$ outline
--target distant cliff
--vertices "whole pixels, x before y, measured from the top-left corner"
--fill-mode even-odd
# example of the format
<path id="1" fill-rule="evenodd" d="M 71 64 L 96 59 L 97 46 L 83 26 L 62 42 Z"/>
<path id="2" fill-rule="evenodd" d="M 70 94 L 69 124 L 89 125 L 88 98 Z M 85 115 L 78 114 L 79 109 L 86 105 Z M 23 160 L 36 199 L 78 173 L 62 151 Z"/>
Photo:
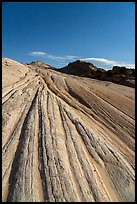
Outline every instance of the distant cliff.
<path id="1" fill-rule="evenodd" d="M 67 66 L 57 70 L 59 71 L 68 74 L 75 75 L 79 76 L 92 78 L 101 80 L 106 81 L 110 81 L 119 84 L 132 87 L 135 87 L 135 69 L 129 69 L 125 67 L 113 66 L 112 70 L 109 70 L 107 71 L 101 68 L 97 68 L 96 66 L 89 62 L 86 62 L 78 60 L 77 61 L 70 63 Z"/>

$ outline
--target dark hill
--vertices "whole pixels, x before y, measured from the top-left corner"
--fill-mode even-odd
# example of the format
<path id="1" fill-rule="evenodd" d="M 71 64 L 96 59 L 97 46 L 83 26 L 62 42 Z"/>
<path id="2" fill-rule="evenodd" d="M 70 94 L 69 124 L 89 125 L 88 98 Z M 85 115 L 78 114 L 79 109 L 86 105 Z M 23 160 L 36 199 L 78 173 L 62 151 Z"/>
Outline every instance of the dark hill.
<path id="1" fill-rule="evenodd" d="M 89 62 L 86 62 L 78 60 L 68 64 L 67 66 L 60 69 L 58 69 L 58 71 L 64 73 L 79 76 L 83 77 L 87 77 L 100 80 L 107 81 L 111 81 L 111 82 L 127 86 L 134 87 L 135 87 L 135 69 L 129 69 L 125 67 L 115 66 L 113 66 L 112 70 L 109 70 L 107 71 L 104 69 L 96 67 L 95 65 Z"/>

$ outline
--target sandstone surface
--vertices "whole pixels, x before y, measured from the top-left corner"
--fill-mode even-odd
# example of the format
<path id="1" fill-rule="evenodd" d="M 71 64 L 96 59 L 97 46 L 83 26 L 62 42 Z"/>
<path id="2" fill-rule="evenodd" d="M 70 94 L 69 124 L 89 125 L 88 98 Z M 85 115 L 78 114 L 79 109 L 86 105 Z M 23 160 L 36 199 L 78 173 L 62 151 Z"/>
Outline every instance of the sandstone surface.
<path id="1" fill-rule="evenodd" d="M 92 202 L 110 202 L 114 201 L 131 202 L 135 201 L 135 99 L 135 89 L 130 87 L 116 84 L 106 81 L 101 81 L 84 77 L 73 76 L 43 67 L 30 64 L 23 64 L 7 58 L 3 58 L 2 63 L 2 165 L 2 197 L 3 201 L 14 202 L 60 202 L 77 202 L 87 201 Z"/>

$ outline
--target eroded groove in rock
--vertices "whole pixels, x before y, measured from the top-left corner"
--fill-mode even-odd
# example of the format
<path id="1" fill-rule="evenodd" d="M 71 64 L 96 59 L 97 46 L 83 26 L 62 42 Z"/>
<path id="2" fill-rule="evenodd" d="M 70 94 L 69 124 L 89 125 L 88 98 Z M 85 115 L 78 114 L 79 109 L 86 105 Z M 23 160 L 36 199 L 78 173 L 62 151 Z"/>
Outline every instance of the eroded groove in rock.
<path id="1" fill-rule="evenodd" d="M 18 130 L 18 125 L 20 125 L 20 120 L 24 120 L 22 119 L 27 116 L 25 116 L 27 110 L 28 110 L 31 105 L 31 103 L 33 99 L 34 98 L 37 91 L 38 85 L 35 88 L 37 89 L 32 92 L 30 88 L 30 91 L 28 86 L 26 92 L 24 90 L 24 93 L 22 97 L 20 97 L 20 95 L 19 94 L 10 99 L 7 104 L 3 105 L 3 119 L 2 123 L 3 141 L 3 148 L 5 148 L 12 139 L 14 135 L 13 133 L 17 130 Z M 17 116 L 15 118 L 14 116 L 15 112 Z M 26 95 L 27 95 L 27 98 L 23 96 Z M 22 99 L 20 101 L 19 98 L 21 98 Z M 18 103 L 16 102 L 19 101 Z M 11 128 L 8 128 L 9 127 Z"/>
<path id="2" fill-rule="evenodd" d="M 29 110 L 28 114 L 25 119 L 22 129 L 19 142 L 15 156 L 12 166 L 12 169 L 11 174 L 9 180 L 9 194 L 7 200 L 8 201 L 33 201 L 33 202 L 37 200 L 38 202 L 40 195 L 40 190 L 38 185 L 38 181 L 37 181 L 39 178 L 37 174 L 38 170 L 37 157 L 35 154 L 37 154 L 37 144 L 36 137 L 38 137 L 38 123 L 37 125 L 38 119 L 38 111 L 37 113 L 38 108 L 36 108 L 38 105 L 37 99 L 37 95 L 35 95 L 35 97 Z"/>
<path id="3" fill-rule="evenodd" d="M 38 106 L 39 120 L 39 130 L 38 137 L 39 135 L 38 142 L 38 150 L 39 162 L 38 160 L 39 166 L 40 177 L 40 181 L 42 184 L 43 191 L 44 201 L 48 201 L 49 199 L 49 197 L 47 189 L 47 184 L 46 175 L 47 173 L 45 171 L 45 167 L 44 163 L 45 163 L 44 161 L 46 156 L 47 156 L 47 152 L 43 150 L 45 150 L 44 142 L 43 137 L 43 136 L 45 133 L 43 130 L 43 121 L 44 117 L 43 119 L 42 104 L 42 91 L 44 87 L 43 87 L 39 94 L 38 102 Z M 46 166 L 47 164 L 47 163 L 46 161 Z M 47 162 L 47 159 L 46 157 L 46 159 Z"/>
<path id="4" fill-rule="evenodd" d="M 74 146 L 75 144 L 75 149 L 76 149 L 79 160 L 81 162 L 82 168 L 84 171 L 85 175 L 94 195 L 96 201 L 100 201 L 100 196 L 102 199 L 102 195 L 105 195 L 104 196 L 104 201 L 110 201 L 111 199 L 107 194 L 107 193 L 104 187 L 103 183 L 101 183 L 97 182 L 100 181 L 102 182 L 103 178 L 101 179 L 97 179 L 98 176 L 100 176 L 100 174 L 98 174 L 98 170 L 96 162 L 92 159 L 91 160 L 91 155 L 93 156 L 95 151 L 93 147 L 91 152 L 90 150 L 91 154 L 90 156 L 89 153 L 86 148 L 84 143 L 81 139 L 75 130 L 76 128 L 71 125 L 71 127 L 70 129 L 73 133 L 73 134 L 71 133 L 73 140 Z M 115 196 L 112 197 L 114 198 L 112 199 L 117 200 L 117 197 Z M 101 189 L 102 194 L 99 191 L 98 193 L 98 189 Z M 74 132 L 75 132 L 75 136 L 74 137 Z M 79 132 L 80 134 L 81 136 L 81 132 Z M 86 160 L 84 159 L 82 158 L 86 158 Z M 92 171 L 92 175 L 91 177 L 91 173 Z M 103 170 L 104 169 L 100 170 L 103 171 Z M 109 188 L 111 188 L 110 185 Z"/>
<path id="5" fill-rule="evenodd" d="M 79 161 L 77 153 L 73 142 L 71 128 L 66 120 L 63 109 L 62 108 L 61 112 L 64 130 L 65 130 L 66 138 L 66 144 L 69 160 L 71 167 L 72 170 L 74 175 L 74 182 L 75 182 L 78 189 L 78 193 L 79 191 L 84 200 L 86 199 L 91 201 L 95 201 L 94 196 L 93 198 L 92 192 L 89 186 L 87 179 L 86 179 L 83 171 L 82 168 L 80 161 Z M 83 188 L 84 185 L 84 190 Z"/>
<path id="6" fill-rule="evenodd" d="M 16 92 L 19 91 L 20 91 L 20 95 L 21 93 L 22 95 L 23 89 L 24 88 L 26 87 L 34 81 L 38 81 L 39 79 L 40 78 L 33 77 L 30 81 L 28 78 L 28 80 L 20 84 L 15 86 L 14 84 L 11 89 L 10 88 L 10 92 L 8 87 L 8 91 L 9 92 L 5 93 L 6 94 L 2 96 L 2 104 L 3 104 L 11 98 L 9 97 L 13 97 Z"/>
<path id="7" fill-rule="evenodd" d="M 54 103 L 55 105 L 55 97 L 48 93 L 47 104 L 48 109 L 47 110 L 49 122 L 50 128 L 51 139 L 53 148 L 53 158 L 55 169 L 53 173 L 51 170 L 51 173 L 54 179 L 53 180 L 55 183 L 52 184 L 54 197 L 55 197 L 55 201 L 64 201 L 66 200 L 64 194 L 64 188 L 63 190 L 61 180 L 62 174 L 61 169 L 60 162 L 58 157 L 57 146 L 58 135 L 56 135 L 55 118 L 55 108 Z M 58 190 L 56 189 L 57 187 L 58 189 Z"/>
<path id="8" fill-rule="evenodd" d="M 8 192 L 8 185 L 9 187 L 8 181 L 9 183 L 9 178 L 12 167 L 12 165 L 15 154 L 19 140 L 21 132 L 22 126 L 24 123 L 24 121 L 31 105 L 31 103 L 26 104 L 28 105 L 25 104 L 25 107 L 23 107 L 24 109 L 19 118 L 19 121 L 17 117 L 17 121 L 15 128 L 9 137 L 9 140 L 8 138 L 7 143 L 3 143 L 6 145 L 3 145 L 3 154 L 2 158 L 3 166 L 2 170 L 3 178 L 3 186 L 2 190 L 5 192 L 5 183 L 6 185 L 7 193 L 3 193 L 6 200 Z M 36 95 L 33 95 L 31 100 L 33 100 L 35 96 Z M 6 136 L 3 132 L 3 137 Z M 3 140 L 4 142 L 4 137 Z"/>

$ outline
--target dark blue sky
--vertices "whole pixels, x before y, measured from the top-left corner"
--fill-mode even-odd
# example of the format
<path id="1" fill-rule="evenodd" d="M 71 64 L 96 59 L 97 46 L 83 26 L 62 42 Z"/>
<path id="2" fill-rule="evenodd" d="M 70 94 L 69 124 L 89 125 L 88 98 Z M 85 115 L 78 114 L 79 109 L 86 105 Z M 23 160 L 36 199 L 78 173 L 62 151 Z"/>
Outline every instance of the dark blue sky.
<path id="1" fill-rule="evenodd" d="M 91 2 L 48 2 L 14 2 L 10 3 L 2 3 L 2 50 L 3 56 L 23 62 L 29 62 L 39 60 L 57 67 L 63 67 L 69 62 L 81 59 L 89 61 L 98 66 L 111 69 L 114 64 L 122 65 L 133 66 L 135 55 L 134 51 L 135 47 L 135 4 L 133 3 L 98 2 L 95 3 Z"/>

